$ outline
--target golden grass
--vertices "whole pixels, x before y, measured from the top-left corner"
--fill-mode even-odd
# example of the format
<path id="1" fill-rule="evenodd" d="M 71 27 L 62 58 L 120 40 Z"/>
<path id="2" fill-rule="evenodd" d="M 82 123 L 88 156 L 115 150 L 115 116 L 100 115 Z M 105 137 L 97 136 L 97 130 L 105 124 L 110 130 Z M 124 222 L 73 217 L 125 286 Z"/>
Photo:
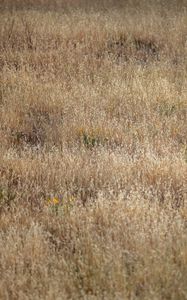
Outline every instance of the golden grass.
<path id="1" fill-rule="evenodd" d="M 134 1 L 77 1 L 8 0 L 0 2 L 0 231 L 0 299 L 156 299 L 187 300 L 187 199 L 186 195 L 187 161 L 187 88 L 187 7 L 185 1 L 142 1 L 138 3 Z"/>

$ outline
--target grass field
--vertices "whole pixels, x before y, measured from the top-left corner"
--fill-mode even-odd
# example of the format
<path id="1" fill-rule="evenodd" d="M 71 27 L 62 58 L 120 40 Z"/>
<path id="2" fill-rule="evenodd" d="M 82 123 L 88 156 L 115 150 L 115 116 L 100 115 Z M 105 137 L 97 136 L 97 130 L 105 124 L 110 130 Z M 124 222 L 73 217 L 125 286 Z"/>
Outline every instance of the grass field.
<path id="1" fill-rule="evenodd" d="M 101 299 L 112 300 L 187 300 L 187 107 L 187 2 L 181 0 L 145 1 L 37 0 L 0 0 L 0 299 L 21 300 Z"/>

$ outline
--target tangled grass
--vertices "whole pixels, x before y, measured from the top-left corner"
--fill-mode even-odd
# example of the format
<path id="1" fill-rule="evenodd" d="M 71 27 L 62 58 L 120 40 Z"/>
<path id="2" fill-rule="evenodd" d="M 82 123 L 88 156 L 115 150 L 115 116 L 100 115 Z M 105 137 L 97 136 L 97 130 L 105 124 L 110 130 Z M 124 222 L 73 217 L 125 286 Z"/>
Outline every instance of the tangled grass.
<path id="1" fill-rule="evenodd" d="M 186 120 L 187 104 L 187 10 L 186 1 L 105 1 L 73 0 L 69 1 L 15 0 L 0 0 L 0 239 L 0 299 L 128 299 L 182 300 L 187 299 L 187 198 L 186 194 L 187 162 L 187 124 Z"/>

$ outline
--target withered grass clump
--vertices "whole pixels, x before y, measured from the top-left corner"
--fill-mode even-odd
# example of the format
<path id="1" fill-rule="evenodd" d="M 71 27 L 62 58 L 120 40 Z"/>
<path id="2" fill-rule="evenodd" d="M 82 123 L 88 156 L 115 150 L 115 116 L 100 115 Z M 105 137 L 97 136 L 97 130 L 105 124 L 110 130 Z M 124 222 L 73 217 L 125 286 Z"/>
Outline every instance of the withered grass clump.
<path id="1" fill-rule="evenodd" d="M 182 300 L 187 298 L 187 117 L 187 1 L 98 1 L 80 0 L 76 1 L 8 0 L 0 2 L 0 275 L 0 299 L 112 299 L 161 299 Z"/>

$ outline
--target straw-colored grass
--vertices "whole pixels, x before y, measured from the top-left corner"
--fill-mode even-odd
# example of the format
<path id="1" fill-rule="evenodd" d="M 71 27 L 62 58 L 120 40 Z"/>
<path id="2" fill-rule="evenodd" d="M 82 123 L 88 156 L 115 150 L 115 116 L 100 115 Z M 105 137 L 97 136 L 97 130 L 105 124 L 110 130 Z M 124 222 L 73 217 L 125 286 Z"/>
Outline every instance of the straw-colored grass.
<path id="1" fill-rule="evenodd" d="M 187 1 L 100 1 L 84 1 L 0 0 L 0 7 L 0 293 L 0 299 L 47 299 L 93 299 L 182 300 L 187 299 L 187 117 Z"/>

